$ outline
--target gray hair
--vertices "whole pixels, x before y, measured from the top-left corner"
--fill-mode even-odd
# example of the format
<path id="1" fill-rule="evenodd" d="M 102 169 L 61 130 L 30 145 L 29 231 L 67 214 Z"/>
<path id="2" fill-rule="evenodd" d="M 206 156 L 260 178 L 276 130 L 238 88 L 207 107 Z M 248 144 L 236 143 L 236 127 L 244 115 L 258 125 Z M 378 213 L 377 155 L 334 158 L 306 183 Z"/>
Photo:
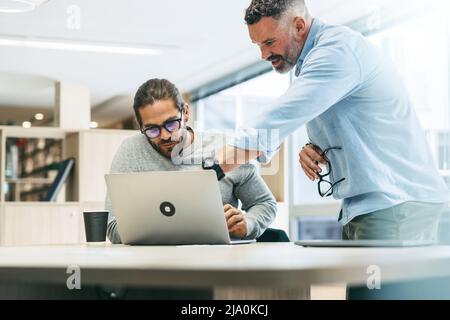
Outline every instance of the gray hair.
<path id="1" fill-rule="evenodd" d="M 309 18 L 309 12 L 305 3 L 305 0 L 252 0 L 251 5 L 247 8 L 245 16 L 245 20 L 248 25 L 252 25 L 260 21 L 264 17 L 271 17 L 277 20 L 279 20 L 284 14 L 290 10 L 295 10 L 297 14 L 301 15 L 305 18 Z"/>

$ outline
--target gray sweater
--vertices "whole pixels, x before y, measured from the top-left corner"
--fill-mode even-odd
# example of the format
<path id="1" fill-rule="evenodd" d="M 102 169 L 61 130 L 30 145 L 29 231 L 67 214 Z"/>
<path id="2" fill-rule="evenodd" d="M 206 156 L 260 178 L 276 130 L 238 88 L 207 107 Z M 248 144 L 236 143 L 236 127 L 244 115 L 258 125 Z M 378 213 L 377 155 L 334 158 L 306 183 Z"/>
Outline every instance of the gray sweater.
<path id="1" fill-rule="evenodd" d="M 182 164 L 176 165 L 169 159 L 161 155 L 153 148 L 142 134 L 135 135 L 125 140 L 119 148 L 113 160 L 111 167 L 111 173 L 130 173 L 159 171 L 201 170 L 201 161 L 205 155 L 210 153 L 224 145 L 225 139 L 224 135 L 204 134 L 200 135 L 196 133 L 194 143 L 183 152 Z M 239 199 L 242 205 L 241 209 L 246 219 L 248 232 L 245 239 L 254 239 L 259 237 L 274 220 L 278 208 L 274 197 L 265 183 L 259 175 L 255 166 L 251 164 L 246 164 L 228 174 L 219 183 L 223 204 L 229 204 L 235 207 L 239 207 Z M 108 195 L 106 202 L 106 210 L 110 212 L 108 223 L 107 235 L 112 243 L 121 243 L 116 221 L 113 214 L 111 202 Z"/>

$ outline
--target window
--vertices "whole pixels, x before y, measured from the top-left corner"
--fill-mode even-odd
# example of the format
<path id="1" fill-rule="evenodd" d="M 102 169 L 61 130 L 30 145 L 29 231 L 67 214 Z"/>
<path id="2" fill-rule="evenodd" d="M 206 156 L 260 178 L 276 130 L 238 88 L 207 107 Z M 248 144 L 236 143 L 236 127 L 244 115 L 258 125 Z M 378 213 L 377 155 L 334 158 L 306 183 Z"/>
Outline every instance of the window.
<path id="1" fill-rule="evenodd" d="M 288 89 L 290 82 L 290 75 L 280 75 L 273 71 L 269 72 L 237 85 L 201 100 L 196 103 L 197 118 L 196 127 L 199 131 L 214 130 L 235 130 L 246 123 L 258 114 L 263 112 L 270 102 L 282 95 Z"/>
<path id="2" fill-rule="evenodd" d="M 405 82 L 413 105 L 425 130 L 437 164 L 445 180 L 450 188 L 450 118 L 449 97 L 450 81 L 450 25 L 448 21 L 449 15 L 448 11 L 441 8 L 437 8 L 421 16 L 404 22 L 370 36 L 369 39 L 379 46 L 386 52 L 397 67 Z"/>

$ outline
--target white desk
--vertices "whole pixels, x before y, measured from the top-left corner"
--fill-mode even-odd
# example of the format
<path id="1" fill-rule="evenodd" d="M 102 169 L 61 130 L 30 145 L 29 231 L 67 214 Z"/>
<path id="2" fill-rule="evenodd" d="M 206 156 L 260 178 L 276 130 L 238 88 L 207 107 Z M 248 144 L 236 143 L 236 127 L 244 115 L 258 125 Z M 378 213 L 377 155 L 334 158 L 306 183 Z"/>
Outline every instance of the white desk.
<path id="1" fill-rule="evenodd" d="M 450 276 L 450 247 L 435 247 L 392 249 L 359 249 L 355 248 L 331 249 L 326 248 L 318 249 L 300 247 L 289 244 L 256 244 L 233 246 L 136 247 L 118 246 L 95 247 L 81 246 L 5 247 L 0 247 L 0 283 L 8 286 L 50 284 L 66 288 L 66 281 L 69 276 L 66 272 L 69 265 L 80 266 L 82 286 L 91 285 L 115 285 L 137 287 L 207 287 L 214 288 L 217 298 L 308 298 L 310 285 L 342 283 L 365 285 L 368 278 L 367 269 L 374 264 L 380 268 L 382 283 L 414 280 Z"/>

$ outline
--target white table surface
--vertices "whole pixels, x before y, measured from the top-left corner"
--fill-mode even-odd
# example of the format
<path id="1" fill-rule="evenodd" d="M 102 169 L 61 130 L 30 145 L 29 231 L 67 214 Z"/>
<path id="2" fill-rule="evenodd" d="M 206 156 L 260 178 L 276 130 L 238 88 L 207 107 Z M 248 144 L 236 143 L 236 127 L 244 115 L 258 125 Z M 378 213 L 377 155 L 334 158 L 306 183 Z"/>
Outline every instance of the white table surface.
<path id="1" fill-rule="evenodd" d="M 132 247 L 107 245 L 102 247 L 78 246 L 0 247 L 0 283 L 65 283 L 68 276 L 67 268 L 74 265 L 80 267 L 83 284 L 90 284 L 144 286 L 187 286 L 234 287 L 238 286 L 291 288 L 322 284 L 342 283 L 361 284 L 366 283 L 368 277 L 367 268 L 373 265 L 380 267 L 382 281 L 395 281 L 425 279 L 443 276 L 450 276 L 450 247 L 444 246 L 413 248 L 337 248 L 303 248 L 290 243 L 268 244 L 258 244 L 227 246 Z"/>

